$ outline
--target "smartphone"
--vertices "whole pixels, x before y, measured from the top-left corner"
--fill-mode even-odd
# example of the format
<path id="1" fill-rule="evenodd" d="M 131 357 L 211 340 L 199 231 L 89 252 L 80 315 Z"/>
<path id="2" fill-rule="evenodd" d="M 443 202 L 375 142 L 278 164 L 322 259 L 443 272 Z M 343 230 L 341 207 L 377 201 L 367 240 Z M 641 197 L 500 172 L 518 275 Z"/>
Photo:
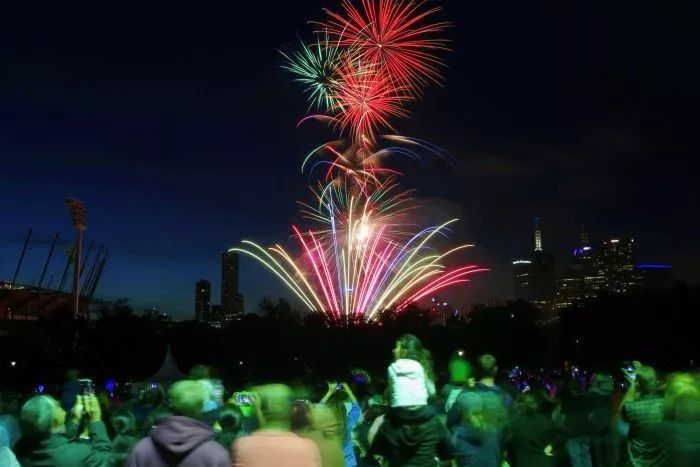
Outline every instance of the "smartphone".
<path id="1" fill-rule="evenodd" d="M 86 395 L 91 395 L 95 394 L 95 388 L 92 380 L 90 379 L 79 379 L 80 387 L 80 394 L 85 396 Z"/>
<path id="2" fill-rule="evenodd" d="M 337 383 L 335 387 L 335 391 L 342 391 L 343 389 L 343 384 L 341 383 Z"/>
<path id="3" fill-rule="evenodd" d="M 158 387 L 159 386 L 155 383 L 151 383 L 150 386 L 150 390 L 154 392 L 157 391 Z"/>
<path id="4" fill-rule="evenodd" d="M 631 381 L 635 381 L 636 379 L 636 374 L 635 367 L 632 362 L 627 361 L 622 363 L 622 365 L 621 370 L 629 377 Z"/>
<path id="5" fill-rule="evenodd" d="M 252 394 L 248 393 L 237 393 L 235 397 L 236 397 L 236 403 L 239 405 L 253 405 L 254 401 L 254 398 Z"/>

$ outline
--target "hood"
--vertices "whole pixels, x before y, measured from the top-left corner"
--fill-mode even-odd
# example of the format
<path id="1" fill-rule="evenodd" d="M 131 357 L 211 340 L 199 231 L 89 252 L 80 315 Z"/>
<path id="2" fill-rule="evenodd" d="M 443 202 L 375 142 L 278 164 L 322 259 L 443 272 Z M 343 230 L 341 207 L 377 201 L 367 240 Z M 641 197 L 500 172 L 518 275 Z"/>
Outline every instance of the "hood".
<path id="1" fill-rule="evenodd" d="M 188 453 L 203 443 L 214 439 L 214 434 L 211 428 L 200 422 L 190 418 L 181 416 L 172 416 L 165 419 L 160 423 L 151 431 L 150 436 L 155 444 L 166 451 L 176 455 L 183 455 Z"/>
<path id="2" fill-rule="evenodd" d="M 407 359 L 398 359 L 390 365 L 390 372 L 394 373 L 398 377 L 404 377 L 414 379 L 421 379 L 425 378 L 425 373 L 421 364 L 415 360 Z"/>
<path id="3" fill-rule="evenodd" d="M 418 446 L 435 427 L 430 423 L 434 418 L 436 413 L 432 407 L 428 406 L 424 406 L 416 409 L 400 408 L 392 408 L 387 416 L 389 420 L 391 428 L 387 435 L 395 445 L 401 445 L 411 447 Z"/>

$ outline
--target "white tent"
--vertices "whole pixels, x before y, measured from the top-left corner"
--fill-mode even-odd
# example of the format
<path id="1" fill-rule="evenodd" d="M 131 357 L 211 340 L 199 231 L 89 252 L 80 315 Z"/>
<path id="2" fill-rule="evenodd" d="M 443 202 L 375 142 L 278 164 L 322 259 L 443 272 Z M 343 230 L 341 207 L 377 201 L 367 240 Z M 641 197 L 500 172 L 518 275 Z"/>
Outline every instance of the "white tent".
<path id="1" fill-rule="evenodd" d="M 171 351 L 170 345 L 168 345 L 163 362 L 159 370 L 154 374 L 143 381 L 147 383 L 171 383 L 185 378 L 185 374 L 180 371 L 176 364 Z"/>

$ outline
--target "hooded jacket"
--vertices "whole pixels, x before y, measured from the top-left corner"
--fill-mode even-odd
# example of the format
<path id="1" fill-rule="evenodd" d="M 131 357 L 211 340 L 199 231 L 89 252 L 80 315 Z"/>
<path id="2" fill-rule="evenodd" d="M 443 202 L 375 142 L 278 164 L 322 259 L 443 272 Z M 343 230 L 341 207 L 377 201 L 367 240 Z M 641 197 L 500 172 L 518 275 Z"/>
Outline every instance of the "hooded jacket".
<path id="1" fill-rule="evenodd" d="M 398 359 L 389 366 L 388 371 L 389 382 L 391 389 L 391 403 L 392 407 L 405 407 L 426 405 L 428 402 L 428 397 L 435 394 L 435 384 L 427 378 L 424 368 L 418 361 L 410 359 Z"/>
<path id="2" fill-rule="evenodd" d="M 191 418 L 180 416 L 172 416 L 165 419 L 154 428 L 148 437 L 141 440 L 135 447 L 133 452 L 125 464 L 129 467 L 165 467 L 169 466 L 192 467 L 198 466 L 207 467 L 230 467 L 231 463 L 228 451 L 215 441 L 213 430 L 205 424 Z"/>
<path id="3" fill-rule="evenodd" d="M 436 415 L 435 410 L 431 407 L 426 406 L 412 409 L 404 408 L 393 408 L 388 412 L 373 441 L 369 451 L 382 456 L 388 461 L 390 467 L 433 467 L 436 463 L 436 458 L 443 460 L 451 459 L 453 455 L 453 449 L 448 431 Z"/>

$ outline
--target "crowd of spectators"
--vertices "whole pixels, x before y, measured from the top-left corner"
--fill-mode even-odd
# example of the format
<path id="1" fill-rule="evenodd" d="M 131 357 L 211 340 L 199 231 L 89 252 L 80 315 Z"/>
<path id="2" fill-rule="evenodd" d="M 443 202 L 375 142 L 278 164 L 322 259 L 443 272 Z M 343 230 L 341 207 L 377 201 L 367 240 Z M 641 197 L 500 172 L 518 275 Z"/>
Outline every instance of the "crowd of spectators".
<path id="1" fill-rule="evenodd" d="M 344 378 L 324 379 L 322 389 L 311 381 L 257 384 L 242 383 L 230 391 L 202 365 L 195 366 L 187 379 L 173 382 L 147 382 L 121 390 L 113 384 L 98 386 L 71 370 L 61 390 L 52 395 L 43 388 L 34 388 L 34 394 L 22 394 L 4 387 L 0 401 L 0 466 L 134 466 L 347 467 L 378 466 L 400 467 L 467 466 L 574 466 L 700 466 L 700 387 L 696 374 L 674 372 L 661 377 L 653 367 L 637 362 L 621 363 L 621 381 L 606 373 L 590 373 L 569 368 L 552 377 L 519 370 L 500 371 L 495 356 L 486 353 L 470 361 L 461 350 L 456 351 L 439 377 L 430 353 L 416 336 L 406 334 L 398 339 L 385 375 L 371 375 L 357 368 Z"/>

